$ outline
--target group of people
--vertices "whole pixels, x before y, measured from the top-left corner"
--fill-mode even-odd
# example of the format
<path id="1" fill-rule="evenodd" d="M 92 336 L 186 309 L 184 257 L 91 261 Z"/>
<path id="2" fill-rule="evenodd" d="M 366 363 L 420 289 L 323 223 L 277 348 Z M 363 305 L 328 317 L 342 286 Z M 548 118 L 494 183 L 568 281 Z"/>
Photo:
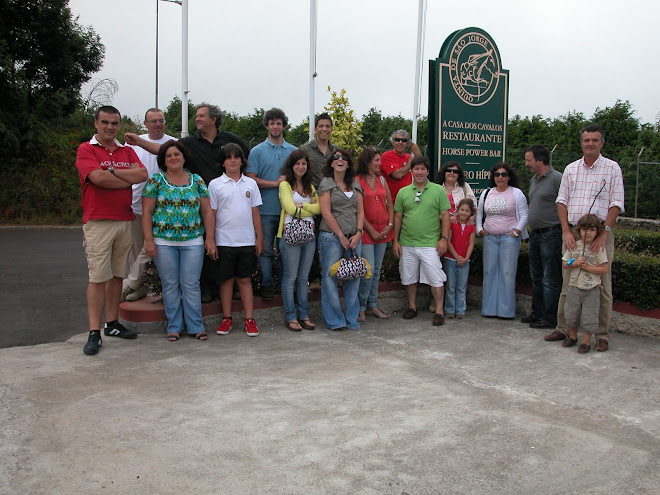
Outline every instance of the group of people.
<path id="1" fill-rule="evenodd" d="M 580 298 L 571 294 L 564 313 L 564 297 L 571 287 L 600 287 L 601 328 L 588 327 L 588 335 L 597 334 L 599 350 L 606 350 L 609 316 L 605 317 L 609 285 L 609 306 L 611 312 L 611 227 L 624 202 L 619 166 L 599 155 L 604 140 L 602 129 L 582 131 L 584 159 L 569 166 L 563 177 L 547 164 L 547 150 L 538 144 L 526 151 L 526 164 L 535 173 L 530 190 L 530 208 L 511 167 L 501 162 L 490 171 L 490 186 L 477 201 L 458 162 L 443 165 L 436 184 L 429 179 L 431 164 L 403 129 L 391 134 L 392 150 L 384 153 L 371 145 L 360 151 L 355 164 L 351 153 L 331 144 L 332 118 L 321 113 L 314 122 L 315 138 L 298 149 L 283 140 L 288 117 L 277 107 L 265 112 L 263 122 L 269 137 L 250 151 L 239 137 L 219 129 L 223 115 L 215 105 L 201 104 L 196 111 L 196 134 L 177 140 L 164 134 L 165 115 L 156 107 L 145 113 L 145 135 L 125 134 L 126 146 L 116 140 L 121 115 L 115 107 L 100 107 L 95 116 L 96 136 L 79 147 L 76 165 L 81 178 L 85 250 L 90 271 L 87 293 L 90 332 L 84 354 L 96 354 L 101 346 L 101 316 L 105 306 L 104 335 L 130 339 L 138 336 L 118 322 L 118 301 L 144 297 L 144 266 L 152 258 L 158 269 L 168 324 L 167 339 L 175 343 L 184 331 L 200 340 L 208 340 L 202 317 L 202 303 L 212 301 L 218 286 L 223 318 L 215 333 L 225 335 L 233 329 L 232 296 L 237 289 L 245 312 L 244 330 L 249 337 L 260 334 L 253 313 L 252 276 L 258 263 L 262 275 L 261 297 L 271 300 L 275 291 L 272 265 L 278 262 L 286 328 L 295 331 L 317 328 L 309 316 L 308 289 L 320 279 L 323 325 L 330 330 L 358 330 L 367 317 L 391 318 L 378 304 L 378 286 L 384 253 L 391 242 L 409 304 L 402 318 L 417 317 L 416 296 L 418 282 L 430 285 L 434 301 L 433 325 L 443 325 L 446 317 L 465 317 L 467 279 L 476 233 L 484 238 L 483 317 L 515 317 L 515 280 L 520 243 L 530 232 L 530 269 L 534 285 L 533 310 L 523 321 L 535 327 L 557 327 L 545 340 L 563 340 L 566 346 L 577 343 L 575 300 L 592 308 L 596 296 Z M 350 257 L 363 257 L 371 269 L 371 277 L 346 278 L 339 283 L 333 266 Z M 556 277 L 563 252 L 556 239 L 564 243 L 564 286 L 559 297 Z M 577 244 L 570 228 L 579 222 L 586 235 Z M 603 186 L 593 198 L 593 169 Z M 593 200 L 588 212 L 597 220 L 581 218 L 587 200 Z M 602 140 L 584 143 L 595 132 Z M 605 246 L 605 266 L 597 254 Z M 344 299 L 343 309 L 338 292 L 341 285 Z"/>

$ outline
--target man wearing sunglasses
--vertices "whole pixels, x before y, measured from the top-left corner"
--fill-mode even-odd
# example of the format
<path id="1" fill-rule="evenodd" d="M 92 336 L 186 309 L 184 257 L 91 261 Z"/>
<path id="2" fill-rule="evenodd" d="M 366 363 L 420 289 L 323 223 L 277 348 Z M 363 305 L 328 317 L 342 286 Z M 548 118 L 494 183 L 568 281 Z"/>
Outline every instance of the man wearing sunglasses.
<path id="1" fill-rule="evenodd" d="M 412 179 L 410 161 L 416 156 L 421 156 L 422 154 L 418 146 L 410 140 L 410 134 L 406 131 L 401 129 L 396 131 L 391 135 L 390 140 L 393 146 L 393 149 L 382 154 L 380 168 L 382 176 L 385 178 L 389 186 L 393 201 L 396 201 L 397 192 L 402 188 L 412 183 Z M 410 147 L 411 153 L 406 153 L 407 147 Z"/>

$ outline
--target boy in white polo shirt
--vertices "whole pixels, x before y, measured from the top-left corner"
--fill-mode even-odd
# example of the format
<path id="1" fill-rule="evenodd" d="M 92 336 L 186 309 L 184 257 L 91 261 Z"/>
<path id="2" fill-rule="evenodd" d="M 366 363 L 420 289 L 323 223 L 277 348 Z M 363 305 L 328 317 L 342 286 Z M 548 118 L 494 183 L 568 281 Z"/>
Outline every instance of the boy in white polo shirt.
<path id="1" fill-rule="evenodd" d="M 251 280 L 257 261 L 257 257 L 263 250 L 262 228 L 259 207 L 262 203 L 260 192 L 256 182 L 243 174 L 248 164 L 240 147 L 232 142 L 222 147 L 219 157 L 220 166 L 224 168 L 224 174 L 210 182 L 208 187 L 211 205 L 215 215 L 215 237 L 218 248 L 218 281 L 220 285 L 220 291 L 223 319 L 216 332 L 219 336 L 228 334 L 233 328 L 231 313 L 233 282 L 237 282 L 245 314 L 245 330 L 248 336 L 258 336 L 259 331 L 253 316 L 253 294 Z"/>

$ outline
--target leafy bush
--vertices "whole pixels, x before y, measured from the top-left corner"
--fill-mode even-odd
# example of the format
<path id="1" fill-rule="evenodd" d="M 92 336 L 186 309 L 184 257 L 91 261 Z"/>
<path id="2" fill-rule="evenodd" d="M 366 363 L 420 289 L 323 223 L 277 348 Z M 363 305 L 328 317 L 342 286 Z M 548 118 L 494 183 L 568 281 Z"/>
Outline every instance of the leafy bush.
<path id="1" fill-rule="evenodd" d="M 660 258 L 615 251 L 615 258 L 612 266 L 613 292 L 614 301 L 623 301 L 631 303 L 643 309 L 660 308 Z"/>
<path id="2" fill-rule="evenodd" d="M 615 250 L 624 252 L 656 257 L 660 256 L 660 232 L 656 232 L 629 230 L 615 229 Z"/>

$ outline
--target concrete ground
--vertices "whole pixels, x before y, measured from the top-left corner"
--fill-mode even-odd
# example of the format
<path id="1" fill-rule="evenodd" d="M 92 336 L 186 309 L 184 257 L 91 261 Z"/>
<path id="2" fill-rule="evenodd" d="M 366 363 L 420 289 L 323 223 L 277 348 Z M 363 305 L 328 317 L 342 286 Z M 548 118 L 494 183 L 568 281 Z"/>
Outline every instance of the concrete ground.
<path id="1" fill-rule="evenodd" d="M 98 356 L 82 355 L 86 334 L 79 334 L 64 342 L 0 350 L 0 494 L 438 494 L 660 494 L 660 339 L 613 334 L 609 352 L 582 354 L 542 340 L 544 330 L 533 330 L 519 322 L 485 319 L 473 310 L 465 320 L 449 320 L 444 327 L 432 327 L 430 312 L 406 322 L 396 315 L 390 320 L 369 319 L 359 332 L 333 332 L 322 329 L 293 333 L 283 327 L 280 308 L 258 313 L 262 334 L 252 339 L 237 329 L 225 337 L 212 334 L 206 343 L 187 338 L 170 344 L 162 334 L 144 333 L 134 342 L 105 338 Z"/>

